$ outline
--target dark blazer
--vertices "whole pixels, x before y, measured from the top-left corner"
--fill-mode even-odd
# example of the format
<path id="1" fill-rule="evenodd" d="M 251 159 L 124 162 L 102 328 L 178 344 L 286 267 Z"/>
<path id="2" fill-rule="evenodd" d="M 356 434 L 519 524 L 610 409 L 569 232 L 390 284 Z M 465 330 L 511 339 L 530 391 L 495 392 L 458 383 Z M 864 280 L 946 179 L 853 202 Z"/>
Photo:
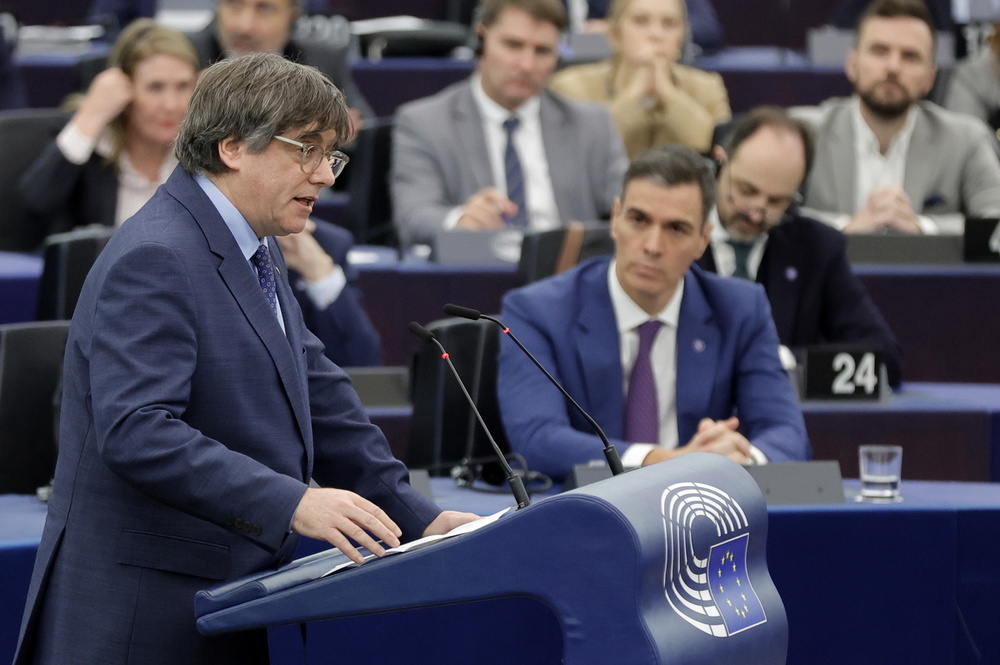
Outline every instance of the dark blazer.
<path id="1" fill-rule="evenodd" d="M 763 289 L 745 281 L 725 280 L 692 267 L 686 275 L 677 334 L 677 380 L 676 399 L 679 442 L 689 442 L 702 418 L 722 419 L 738 414 L 741 432 L 772 461 L 805 460 L 811 455 L 803 417 L 778 356 L 778 340 Z M 619 338 L 607 280 L 609 256 L 586 261 L 568 272 L 507 293 L 502 304 L 502 319 L 595 420 L 621 452 L 630 444 L 623 440 L 625 405 Z M 513 450 L 523 455 L 531 468 L 556 478 L 564 478 L 575 465 L 602 458 L 602 444 L 587 423 L 567 405 L 563 397 L 519 350 L 508 344 L 501 344 L 498 371 L 498 397 L 502 420 Z"/>
<path id="2" fill-rule="evenodd" d="M 317 40 L 298 40 L 292 39 L 286 45 L 283 55 L 290 60 L 315 67 L 328 77 L 345 95 L 348 106 L 359 110 L 364 118 L 374 118 L 374 113 L 351 76 L 348 45 L 337 45 Z M 223 58 L 222 49 L 216 37 L 216 22 L 214 19 L 199 32 L 187 34 L 197 50 L 201 66 L 204 68 Z"/>
<path id="3" fill-rule="evenodd" d="M 118 176 L 116 169 L 95 152 L 88 161 L 81 165 L 74 164 L 65 158 L 53 140 L 44 148 L 30 168 L 21 177 L 19 184 L 26 208 L 46 230 L 45 235 L 68 231 L 76 227 L 98 224 L 110 227 L 114 225 L 117 202 Z"/>
<path id="4" fill-rule="evenodd" d="M 282 331 L 236 241 L 211 202 L 191 176 L 179 168 L 146 206 L 114 235 L 89 274 L 73 318 L 66 353 L 59 456 L 52 495 L 30 588 L 16 663 L 91 663 L 198 664 L 267 662 L 261 632 L 206 638 L 196 632 L 192 598 L 196 590 L 287 562 L 300 539 L 288 529 L 310 477 L 322 485 L 354 490 L 384 508 L 409 540 L 419 535 L 440 511 L 408 485 L 406 468 L 394 458 L 381 431 L 369 422 L 346 374 L 324 356 L 319 341 L 307 331 L 287 283 L 282 253 L 270 238 L 286 333 Z"/>
<path id="5" fill-rule="evenodd" d="M 296 271 L 289 269 L 289 280 L 296 298 L 301 308 L 306 327 L 324 343 L 326 356 L 342 367 L 382 365 L 382 353 L 380 337 L 364 309 L 362 294 L 357 284 L 358 270 L 348 262 L 347 255 L 354 243 L 351 233 L 342 228 L 317 219 L 314 236 L 321 246 L 344 271 L 348 283 L 337 299 L 325 309 L 319 310 L 307 294 L 303 279 Z"/>
<path id="6" fill-rule="evenodd" d="M 846 255 L 846 239 L 842 233 L 815 220 L 795 214 L 792 218 L 770 231 L 756 280 L 766 291 L 780 342 L 791 348 L 830 343 L 856 343 L 873 345 L 882 351 L 890 385 L 899 386 L 902 375 L 902 350 L 893 333 L 862 283 L 852 270 Z M 715 273 L 716 268 L 713 254 L 709 249 L 697 263 L 704 269 Z"/>

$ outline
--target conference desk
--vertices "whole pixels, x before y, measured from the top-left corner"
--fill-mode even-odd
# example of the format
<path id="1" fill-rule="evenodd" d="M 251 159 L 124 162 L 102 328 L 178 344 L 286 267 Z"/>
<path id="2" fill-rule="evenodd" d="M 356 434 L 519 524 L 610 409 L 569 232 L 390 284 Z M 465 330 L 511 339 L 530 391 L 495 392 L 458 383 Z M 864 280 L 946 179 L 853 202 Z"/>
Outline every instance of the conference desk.
<path id="1" fill-rule="evenodd" d="M 768 46 L 741 46 L 724 49 L 693 61 L 696 67 L 720 73 L 725 83 L 733 112 L 742 112 L 761 104 L 773 104 L 784 106 L 817 104 L 828 97 L 850 94 L 851 88 L 840 66 L 816 65 L 800 51 Z M 402 103 L 432 95 L 451 84 L 468 77 L 476 64 L 473 60 L 432 57 L 389 57 L 376 61 L 358 59 L 352 63 L 352 76 L 378 117 L 391 117 Z M 82 58 L 99 58 L 107 52 L 108 46 L 96 43 L 81 48 L 79 53 L 32 54 L 15 57 L 15 64 L 25 81 L 31 108 L 49 108 L 59 106 L 68 94 L 81 90 L 81 77 L 78 64 Z"/>
<path id="2" fill-rule="evenodd" d="M 854 402 L 847 403 L 803 402 L 802 409 L 815 460 L 837 460 L 844 476 L 856 476 L 858 472 L 857 445 L 874 443 L 904 446 L 903 478 L 939 481 L 1000 481 L 1000 384 L 943 384 L 906 382 L 900 392 L 883 401 L 874 403 Z M 410 433 L 411 408 L 407 406 L 393 407 L 371 407 L 367 409 L 370 419 L 383 430 L 397 458 L 406 460 Z"/>
<path id="3" fill-rule="evenodd" d="M 696 59 L 693 64 L 698 68 L 718 72 L 724 80 L 732 110 L 738 114 L 761 104 L 770 104 L 782 106 L 815 105 L 830 97 L 851 94 L 851 87 L 841 66 L 817 65 L 801 52 L 776 47 L 735 47 L 723 49 L 716 53 Z M 397 57 L 373 61 L 362 59 L 352 64 L 353 77 L 378 117 L 391 117 L 401 104 L 434 94 L 448 85 L 467 78 L 474 68 L 474 61 L 445 58 Z"/>
<path id="4" fill-rule="evenodd" d="M 39 284 L 43 266 L 41 258 L 34 255 L 9 252 L 0 252 L 0 324 L 34 320 L 37 305 Z"/>
<path id="5" fill-rule="evenodd" d="M 995 302 L 1000 302 L 1000 265 L 889 265 L 859 264 L 854 267 L 900 341 L 904 355 L 904 377 L 908 381 L 1000 383 L 1000 354 L 992 352 L 1000 335 L 1000 319 L 990 314 Z M 498 312 L 503 294 L 521 284 L 514 266 L 445 266 L 424 262 L 386 262 L 383 257 L 376 262 L 359 265 L 359 283 L 369 315 L 381 336 L 385 365 L 407 365 L 419 341 L 407 331 L 410 320 L 424 324 L 443 317 L 442 305 L 451 302 L 492 313 Z M 42 260 L 30 255 L 0 251 L 0 323 L 33 320 Z"/>
<path id="6" fill-rule="evenodd" d="M 900 486 L 904 501 L 889 505 L 858 504 L 851 500 L 842 504 L 769 507 L 768 568 L 787 610 L 790 635 L 788 665 L 842 665 L 846 663 L 897 663 L 939 665 L 1000 662 L 1000 604 L 1000 577 L 994 564 L 1000 541 L 1000 485 L 906 481 Z M 432 620 L 418 612 L 386 613 L 322 626 L 309 640 L 336 645 L 339 662 L 381 661 L 399 663 L 432 663 L 431 644 L 448 639 L 456 610 L 436 609 Z M 0 496 L 0 662 L 8 662 L 12 655 L 31 568 L 44 517 L 44 506 L 32 497 Z M 514 503 L 507 494 L 489 494 L 456 488 L 450 479 L 433 479 L 432 490 L 441 507 L 489 514 Z M 300 661 L 293 646 L 298 632 L 293 626 L 275 631 L 271 661 L 277 665 Z M 856 495 L 857 481 L 845 481 L 847 495 Z M 512 547 L 530 547 L 530 543 L 511 543 Z M 614 565 L 596 560 L 594 566 Z"/>
<path id="7" fill-rule="evenodd" d="M 1000 298 L 1000 265 L 878 265 L 860 264 L 855 269 L 895 333 L 904 351 L 904 377 L 907 381 L 1000 383 L 1000 354 L 992 352 L 1000 335 L 1000 318 L 988 314 Z M 489 312 L 498 312 L 503 294 L 520 283 L 514 267 L 473 267 L 418 264 L 373 264 L 360 266 L 360 285 L 370 317 L 382 336 L 385 363 L 391 365 L 408 364 L 418 342 L 406 329 L 410 320 L 424 324 L 443 317 L 442 305 L 451 302 Z"/>

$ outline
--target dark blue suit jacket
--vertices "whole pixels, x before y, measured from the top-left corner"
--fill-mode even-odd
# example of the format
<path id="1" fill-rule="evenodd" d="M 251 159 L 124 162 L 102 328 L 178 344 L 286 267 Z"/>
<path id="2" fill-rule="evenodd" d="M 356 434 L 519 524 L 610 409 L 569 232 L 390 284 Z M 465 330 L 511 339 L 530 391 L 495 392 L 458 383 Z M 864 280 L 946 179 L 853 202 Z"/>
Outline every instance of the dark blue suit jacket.
<path id="1" fill-rule="evenodd" d="M 325 309 L 318 309 L 307 293 L 304 281 L 296 271 L 289 269 L 289 280 L 302 311 L 307 328 L 324 343 L 326 356 L 342 367 L 382 365 L 382 353 L 380 337 L 363 307 L 362 294 L 357 284 L 358 270 L 348 262 L 347 255 L 353 244 L 353 236 L 347 230 L 317 219 L 314 237 L 320 245 L 344 271 L 348 283 L 337 299 Z"/>
<path id="2" fill-rule="evenodd" d="M 701 418 L 723 419 L 735 414 L 741 419 L 741 432 L 772 461 L 805 460 L 811 455 L 801 411 L 795 401 L 791 384 L 778 359 L 778 341 L 763 289 L 750 283 L 725 280 L 692 267 L 686 275 L 677 336 L 677 406 L 679 442 L 686 443 L 694 434 Z M 568 272 L 507 293 L 503 303 L 503 320 L 604 430 L 621 453 L 630 442 L 623 441 L 625 404 L 619 338 L 607 280 L 609 257 L 590 260 Z M 559 479 L 567 475 L 574 465 L 602 458 L 602 444 L 583 419 L 568 407 L 562 396 L 515 347 L 501 343 L 498 373 L 498 397 L 503 423 L 512 448 L 523 455 L 531 468 Z"/>
<path id="3" fill-rule="evenodd" d="M 846 239 L 842 233 L 818 221 L 797 214 L 770 231 L 756 280 L 766 290 L 781 343 L 792 348 L 837 343 L 872 345 L 882 350 L 890 385 L 899 386 L 902 375 L 902 350 L 892 331 L 858 277 L 853 272 L 846 255 Z M 713 253 L 707 250 L 698 263 L 704 269 L 714 272 L 716 268 Z"/>
<path id="4" fill-rule="evenodd" d="M 320 342 L 306 330 L 286 279 L 282 255 L 271 238 L 286 335 L 269 307 L 253 271 L 218 212 L 192 177 L 179 168 L 143 209 L 114 235 L 90 272 L 74 314 L 66 352 L 59 455 L 53 492 L 29 593 L 17 663 L 29 662 L 33 651 L 41 654 L 35 662 L 235 663 L 258 662 L 267 654 L 253 634 L 203 638 L 194 628 L 193 597 L 196 590 L 280 564 L 292 557 L 299 537 L 289 532 L 293 514 L 312 476 L 322 485 L 354 490 L 382 507 L 402 527 L 404 539 L 419 536 L 439 510 L 409 486 L 405 467 L 393 457 L 382 433 L 369 422 L 347 376 L 323 355 Z"/>

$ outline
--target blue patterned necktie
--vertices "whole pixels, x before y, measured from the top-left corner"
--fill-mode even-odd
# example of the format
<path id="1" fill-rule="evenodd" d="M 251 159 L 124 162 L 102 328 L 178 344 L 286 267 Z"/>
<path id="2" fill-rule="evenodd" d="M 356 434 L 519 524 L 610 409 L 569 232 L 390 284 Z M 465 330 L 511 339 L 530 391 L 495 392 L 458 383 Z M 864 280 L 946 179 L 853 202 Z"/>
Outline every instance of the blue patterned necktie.
<path id="1" fill-rule="evenodd" d="M 257 271 L 260 288 L 265 296 L 275 316 L 277 317 L 277 304 L 276 295 L 275 278 L 273 266 L 268 248 L 265 243 L 261 243 L 254 254 L 250 259 Z"/>
<path id="2" fill-rule="evenodd" d="M 508 219 L 507 224 L 512 227 L 524 229 L 528 226 L 528 219 L 523 170 L 514 142 L 513 136 L 519 125 L 519 120 L 516 116 L 512 116 L 502 124 L 506 133 L 507 139 L 504 158 L 505 174 L 507 190 L 507 196 L 518 208 L 518 212 Z"/>
<path id="3" fill-rule="evenodd" d="M 662 322 L 657 320 L 649 320 L 638 327 L 639 339 L 639 350 L 630 376 L 626 401 L 625 432 L 625 441 L 633 443 L 659 443 L 659 412 L 656 387 L 650 354 L 653 342 Z"/>
<path id="4" fill-rule="evenodd" d="M 726 242 L 733 248 L 735 256 L 735 270 L 732 276 L 749 280 L 751 279 L 748 268 L 748 260 L 754 243 L 734 240 L 731 239 Z"/>

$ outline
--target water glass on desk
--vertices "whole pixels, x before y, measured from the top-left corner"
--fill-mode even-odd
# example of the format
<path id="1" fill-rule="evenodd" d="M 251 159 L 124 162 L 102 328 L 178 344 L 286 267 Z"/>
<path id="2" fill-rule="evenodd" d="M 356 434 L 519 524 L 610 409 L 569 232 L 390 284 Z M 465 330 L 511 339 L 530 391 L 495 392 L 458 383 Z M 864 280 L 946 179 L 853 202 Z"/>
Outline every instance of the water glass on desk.
<path id="1" fill-rule="evenodd" d="M 861 445 L 859 449 L 859 474 L 861 482 L 861 491 L 856 500 L 860 501 L 890 503 L 902 500 L 899 491 L 901 473 L 902 447 L 897 445 Z"/>

